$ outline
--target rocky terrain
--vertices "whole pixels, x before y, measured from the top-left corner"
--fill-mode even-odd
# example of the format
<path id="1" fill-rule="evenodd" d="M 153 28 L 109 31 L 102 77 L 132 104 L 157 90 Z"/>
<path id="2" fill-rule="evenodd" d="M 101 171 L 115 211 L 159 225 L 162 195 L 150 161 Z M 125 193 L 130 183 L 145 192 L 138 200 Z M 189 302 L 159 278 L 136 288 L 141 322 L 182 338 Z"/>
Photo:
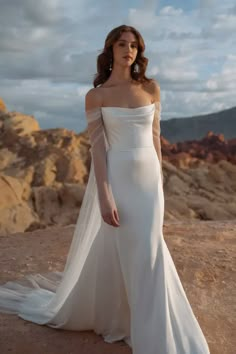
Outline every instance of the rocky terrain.
<path id="1" fill-rule="evenodd" d="M 28 116 L 18 112 L 8 112 L 3 100 L 0 101 L 0 234 L 5 235 L 16 232 L 28 231 L 55 225 L 67 225 L 75 223 L 79 212 L 88 178 L 90 163 L 89 143 L 87 131 L 77 134 L 66 129 L 57 129 L 41 130 L 37 121 L 33 116 Z M 181 142 L 171 144 L 161 135 L 163 159 L 164 186 L 165 200 L 165 220 L 228 220 L 236 218 L 236 139 L 225 140 L 223 134 L 215 135 L 210 131 L 202 140 Z"/>
<path id="2" fill-rule="evenodd" d="M 209 345 L 211 354 L 234 354 L 236 346 L 235 334 L 236 320 L 234 304 L 235 300 L 236 245 L 235 240 L 236 221 L 206 221 L 190 220 L 185 222 L 177 221 L 165 221 L 163 231 L 164 237 L 191 305 Z M 31 354 L 131 354 L 129 347 L 122 342 L 111 344 L 105 343 L 101 336 L 97 336 L 91 331 L 82 332 L 59 330 L 37 325 L 23 320 L 14 315 L 0 314 L 0 353 Z M 39 273 L 45 273 L 56 270 L 61 272 L 65 263 L 74 230 L 74 226 L 60 227 L 59 226 L 27 233 L 27 238 L 25 233 L 12 234 L 7 237 L 0 236 L 1 247 L 0 252 L 0 283 L 21 278 L 26 274 Z"/>

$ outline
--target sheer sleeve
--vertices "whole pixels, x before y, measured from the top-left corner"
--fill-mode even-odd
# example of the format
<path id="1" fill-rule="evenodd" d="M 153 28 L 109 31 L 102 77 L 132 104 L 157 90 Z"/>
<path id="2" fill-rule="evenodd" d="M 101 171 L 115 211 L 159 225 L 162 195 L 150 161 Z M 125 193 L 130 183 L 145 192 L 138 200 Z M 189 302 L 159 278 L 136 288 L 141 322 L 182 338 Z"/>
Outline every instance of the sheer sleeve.
<path id="1" fill-rule="evenodd" d="M 100 107 L 94 109 L 86 111 L 86 116 L 88 127 L 88 133 L 91 146 L 91 153 L 93 161 L 94 167 L 94 172 L 96 180 L 99 200 L 100 206 L 102 201 L 107 198 L 107 199 L 111 197 L 110 192 L 110 187 L 108 182 L 107 169 L 107 160 L 106 155 L 107 147 L 107 143 L 104 129 L 104 125 L 102 115 L 102 111 Z"/>
<path id="2" fill-rule="evenodd" d="M 162 160 L 161 143 L 160 139 L 161 131 L 160 125 L 161 115 L 161 103 L 160 101 L 156 101 L 155 104 L 155 111 L 152 128 L 153 132 L 153 141 L 158 157 L 160 164 L 162 179 L 162 183 L 163 181 L 162 162 Z"/>

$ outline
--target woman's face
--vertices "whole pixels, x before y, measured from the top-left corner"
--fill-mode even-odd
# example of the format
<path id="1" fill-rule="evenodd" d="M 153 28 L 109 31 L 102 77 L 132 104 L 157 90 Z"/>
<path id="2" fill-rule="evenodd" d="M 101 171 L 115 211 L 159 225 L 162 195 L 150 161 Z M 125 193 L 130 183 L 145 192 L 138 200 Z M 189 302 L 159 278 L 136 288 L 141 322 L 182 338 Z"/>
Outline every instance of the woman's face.
<path id="1" fill-rule="evenodd" d="M 135 36 L 132 32 L 123 32 L 118 40 L 114 43 L 113 48 L 113 65 L 118 64 L 122 66 L 131 66 L 135 60 L 138 52 L 138 42 L 136 37 Z"/>

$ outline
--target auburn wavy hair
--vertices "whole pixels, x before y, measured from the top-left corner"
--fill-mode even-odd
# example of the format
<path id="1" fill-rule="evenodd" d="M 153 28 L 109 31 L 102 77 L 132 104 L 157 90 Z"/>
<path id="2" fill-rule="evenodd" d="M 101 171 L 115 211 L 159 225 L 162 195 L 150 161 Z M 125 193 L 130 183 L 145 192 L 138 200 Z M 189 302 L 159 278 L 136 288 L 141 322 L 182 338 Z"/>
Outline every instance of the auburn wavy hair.
<path id="1" fill-rule="evenodd" d="M 115 28 L 109 32 L 105 40 L 105 44 L 102 53 L 98 55 L 97 60 L 97 72 L 94 79 L 93 83 L 94 87 L 96 87 L 104 83 L 109 77 L 111 73 L 109 69 L 111 64 L 113 63 L 113 45 L 121 36 L 122 32 L 132 32 L 135 36 L 137 40 L 138 44 L 138 50 L 135 62 L 131 66 L 131 77 L 135 80 L 141 82 L 149 82 L 153 79 L 146 78 L 145 74 L 148 63 L 148 58 L 144 57 L 145 45 L 143 38 L 139 32 L 134 27 L 125 25 L 120 26 Z M 136 72 L 133 70 L 136 63 L 138 66 L 138 71 Z"/>

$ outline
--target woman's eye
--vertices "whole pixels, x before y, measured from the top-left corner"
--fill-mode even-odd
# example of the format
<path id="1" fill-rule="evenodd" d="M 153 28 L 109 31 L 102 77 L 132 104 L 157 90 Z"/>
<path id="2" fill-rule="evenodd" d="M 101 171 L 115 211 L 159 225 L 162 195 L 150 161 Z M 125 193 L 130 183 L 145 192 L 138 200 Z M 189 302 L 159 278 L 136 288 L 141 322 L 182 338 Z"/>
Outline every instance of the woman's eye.
<path id="1" fill-rule="evenodd" d="M 137 48 L 137 45 L 136 44 L 132 44 L 131 47 L 136 48 Z M 126 45 L 123 43 L 119 43 L 119 46 L 123 46 L 122 47 Z"/>

